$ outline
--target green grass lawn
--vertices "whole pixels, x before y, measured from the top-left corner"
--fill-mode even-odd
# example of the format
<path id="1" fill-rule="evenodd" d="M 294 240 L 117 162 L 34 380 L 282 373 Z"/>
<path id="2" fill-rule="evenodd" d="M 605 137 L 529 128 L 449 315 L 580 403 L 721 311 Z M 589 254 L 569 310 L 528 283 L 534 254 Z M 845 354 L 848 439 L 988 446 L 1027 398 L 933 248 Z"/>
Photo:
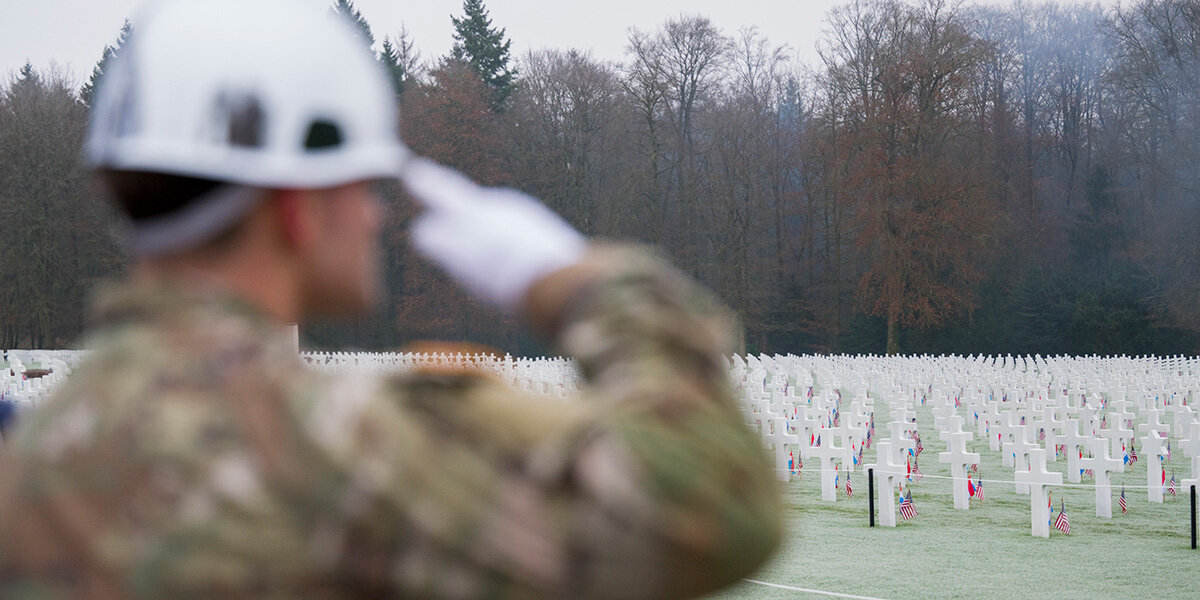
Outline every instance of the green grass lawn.
<path id="1" fill-rule="evenodd" d="M 1094 488 L 1051 487 L 1056 512 L 1063 499 L 1072 526 L 1069 536 L 1052 529 L 1050 539 L 1031 537 L 1029 496 L 1015 494 L 1012 484 L 986 483 L 984 506 L 974 503 L 969 511 L 953 510 L 950 480 L 925 478 L 911 488 L 919 515 L 912 522 L 899 520 L 897 528 L 869 528 L 866 473 L 853 473 L 854 496 L 848 500 L 841 490 L 836 504 L 820 501 L 819 474 L 812 472 L 783 486 L 788 506 L 785 539 L 774 557 L 751 579 L 802 588 L 882 598 L 1192 598 L 1200 598 L 1200 550 L 1190 550 L 1190 501 L 1185 490 L 1161 504 L 1149 504 L 1145 489 L 1126 488 L 1129 513 L 1122 516 L 1116 500 L 1121 484 L 1145 486 L 1146 461 L 1139 461 L 1124 473 L 1113 475 L 1113 519 L 1095 517 Z M 938 452 L 946 449 L 936 434 L 928 408 L 916 411 L 925 449 L 920 462 L 925 475 L 949 476 L 949 466 L 936 461 Z M 826 597 L 742 583 L 709 597 L 713 599 L 757 599 Z M 980 454 L 985 479 L 1012 480 L 1013 469 L 1000 466 L 1000 453 L 990 451 L 985 440 L 971 442 L 969 450 Z M 1188 462 L 1177 452 L 1164 467 L 1180 480 L 1190 475 Z M 1048 465 L 1048 469 L 1064 472 L 1065 458 Z M 874 463 L 874 446 L 864 461 Z M 877 419 L 877 430 L 883 434 L 884 423 Z"/>

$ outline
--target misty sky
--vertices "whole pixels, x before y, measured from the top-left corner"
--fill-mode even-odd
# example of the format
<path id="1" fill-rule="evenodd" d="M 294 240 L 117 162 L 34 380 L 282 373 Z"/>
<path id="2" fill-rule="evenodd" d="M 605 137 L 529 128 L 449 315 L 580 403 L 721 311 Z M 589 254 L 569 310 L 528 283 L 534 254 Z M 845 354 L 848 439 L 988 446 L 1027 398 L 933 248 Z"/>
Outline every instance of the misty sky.
<path id="1" fill-rule="evenodd" d="M 596 58 L 621 61 L 629 27 L 650 30 L 669 18 L 685 13 L 705 15 L 730 35 L 743 26 L 755 25 L 775 45 L 786 45 L 805 62 L 816 63 L 815 42 L 820 37 L 826 11 L 849 0 L 607 0 L 593 1 L 547 0 L 485 0 L 495 25 L 505 28 L 517 56 L 541 47 L 590 49 Z M 137 9 L 145 0 L 0 0 L 0 78 L 10 77 L 28 60 L 41 70 L 53 62 L 82 84 L 99 58 L 105 45 L 114 41 L 125 17 L 136 21 Z M 452 42 L 450 16 L 461 14 L 462 0 L 356 0 L 355 4 L 370 23 L 377 39 L 397 33 L 405 24 L 423 59 L 429 60 L 447 53 Z M 974 0 L 986 4 L 1009 4 L 1013 0 Z M 1112 6 L 1117 0 L 1102 0 L 1101 5 Z M 1058 0 L 1065 5 L 1085 0 Z"/>

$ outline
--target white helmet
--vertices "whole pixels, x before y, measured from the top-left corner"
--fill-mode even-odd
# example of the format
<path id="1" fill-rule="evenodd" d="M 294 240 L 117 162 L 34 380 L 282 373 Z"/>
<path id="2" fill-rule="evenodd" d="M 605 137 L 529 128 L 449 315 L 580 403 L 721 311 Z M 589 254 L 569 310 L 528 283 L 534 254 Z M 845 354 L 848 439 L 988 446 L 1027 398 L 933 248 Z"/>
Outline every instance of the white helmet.
<path id="1" fill-rule="evenodd" d="M 346 20 L 337 18 L 324 3 L 289 0 L 178 0 L 161 3 L 134 23 L 134 32 L 101 81 L 87 144 L 87 159 L 93 167 L 174 174 L 258 187 L 313 188 L 328 187 L 363 179 L 394 176 L 407 153 L 398 136 L 394 94 L 384 72 Z"/>

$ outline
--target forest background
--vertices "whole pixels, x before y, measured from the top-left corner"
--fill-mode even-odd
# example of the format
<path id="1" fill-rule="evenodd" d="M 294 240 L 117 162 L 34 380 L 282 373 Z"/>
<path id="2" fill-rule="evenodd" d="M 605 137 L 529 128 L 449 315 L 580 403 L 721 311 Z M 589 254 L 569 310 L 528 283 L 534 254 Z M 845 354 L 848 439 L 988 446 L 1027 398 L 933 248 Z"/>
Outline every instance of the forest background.
<path id="1" fill-rule="evenodd" d="M 746 353 L 1196 354 L 1200 347 L 1200 83 L 1200 0 L 1137 0 L 1112 8 L 1019 0 L 1010 5 L 984 7 L 943 0 L 855 0 L 828 13 L 817 65 L 805 65 L 752 29 L 722 31 L 702 15 L 682 15 L 651 30 L 629 30 L 625 60 L 610 63 L 573 49 L 543 49 L 514 58 L 503 25 L 493 23 L 482 0 L 467 0 L 451 23 L 456 44 L 447 57 L 422 58 L 404 30 L 378 37 L 350 0 L 338 0 L 331 8 L 353 20 L 395 84 L 403 138 L 415 151 L 460 169 L 484 183 L 516 187 L 539 197 L 588 235 L 650 243 L 723 297 L 744 319 Z M 0 86 L 0 348 L 67 348 L 86 326 L 88 290 L 99 280 L 119 276 L 128 262 L 120 247 L 120 227 L 79 160 L 93 89 L 131 31 L 127 23 L 82 86 L 56 70 L 23 68 Z M 395 185 L 384 188 L 387 301 L 370 317 L 351 324 L 318 323 L 303 330 L 308 345 L 331 350 L 394 350 L 419 339 L 470 340 L 522 355 L 552 353 L 513 320 L 475 303 L 409 249 L 406 230 L 416 210 Z"/>

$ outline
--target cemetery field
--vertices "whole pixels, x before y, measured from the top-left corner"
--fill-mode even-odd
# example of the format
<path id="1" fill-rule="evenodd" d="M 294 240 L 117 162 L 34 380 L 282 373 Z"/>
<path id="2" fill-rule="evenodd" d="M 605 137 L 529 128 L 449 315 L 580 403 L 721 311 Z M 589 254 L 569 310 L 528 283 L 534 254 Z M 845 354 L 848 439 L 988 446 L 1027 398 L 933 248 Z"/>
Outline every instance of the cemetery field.
<path id="1" fill-rule="evenodd" d="M 851 476 L 854 497 L 845 497 L 844 474 L 836 503 L 821 501 L 817 460 L 807 461 L 800 480 L 782 484 L 786 501 L 786 535 L 774 558 L 750 579 L 791 587 L 876 598 L 1182 598 L 1200 598 L 1200 550 L 1190 550 L 1189 498 L 1185 489 L 1158 505 L 1147 502 L 1145 460 L 1113 476 L 1112 520 L 1095 516 L 1094 489 L 1086 477 L 1081 487 L 1051 486 L 1055 515 L 1064 501 L 1071 528 L 1068 536 L 1052 528 L 1049 540 L 1031 536 L 1029 495 L 1017 495 L 1012 484 L 984 482 L 985 502 L 972 501 L 970 511 L 952 509 L 951 481 L 930 476 L 949 477 L 949 466 L 936 460 L 946 445 L 938 440 L 928 408 L 918 407 L 916 412 L 925 447 L 919 462 L 925 477 L 911 487 L 918 515 L 910 521 L 898 520 L 897 528 L 869 527 L 866 472 L 856 470 Z M 807 598 L 830 597 L 744 582 L 712 596 L 708 600 Z M 1013 468 L 1000 466 L 1000 453 L 989 450 L 987 441 L 973 440 L 967 447 L 980 455 L 984 480 L 1012 480 Z M 1163 466 L 1179 480 L 1190 476 L 1188 462 L 1178 452 Z M 1124 481 L 1129 513 L 1122 516 L 1117 503 Z M 1047 465 L 1050 471 L 1065 472 L 1065 459 Z M 874 447 L 866 452 L 865 464 L 874 462 Z M 877 475 L 876 494 L 880 494 L 880 480 Z"/>

